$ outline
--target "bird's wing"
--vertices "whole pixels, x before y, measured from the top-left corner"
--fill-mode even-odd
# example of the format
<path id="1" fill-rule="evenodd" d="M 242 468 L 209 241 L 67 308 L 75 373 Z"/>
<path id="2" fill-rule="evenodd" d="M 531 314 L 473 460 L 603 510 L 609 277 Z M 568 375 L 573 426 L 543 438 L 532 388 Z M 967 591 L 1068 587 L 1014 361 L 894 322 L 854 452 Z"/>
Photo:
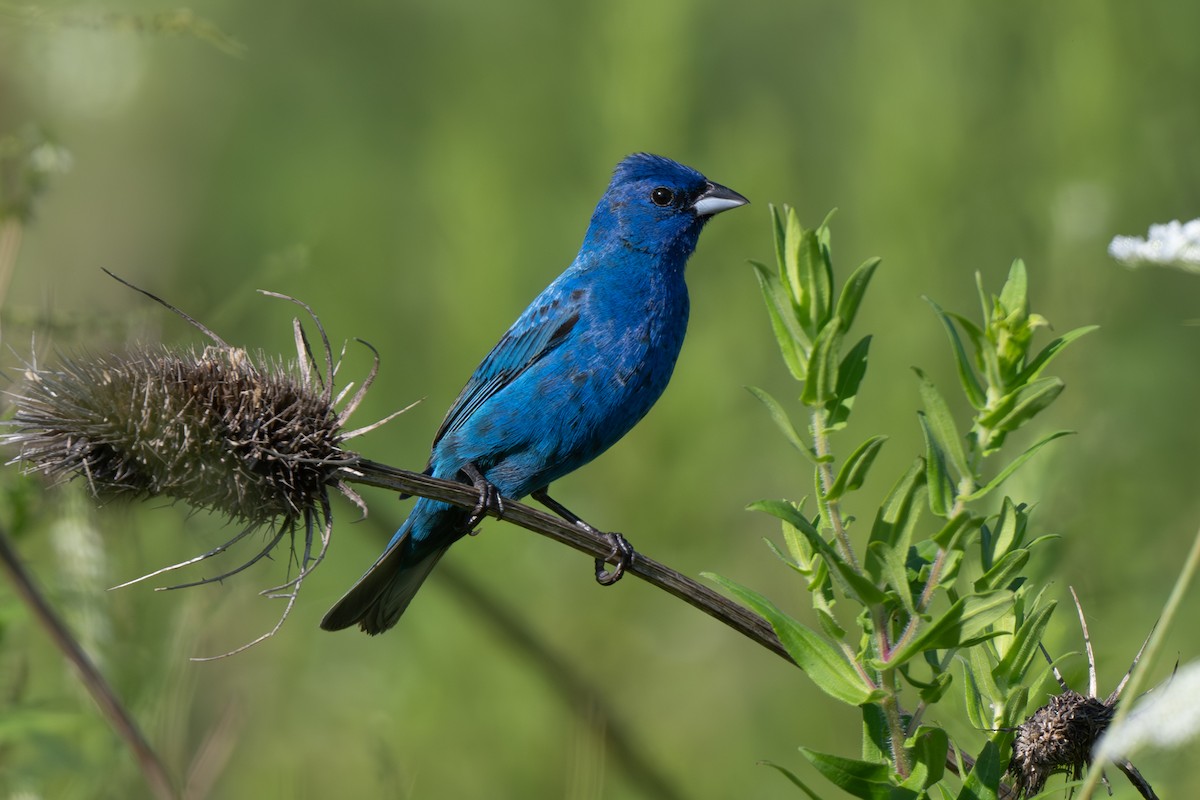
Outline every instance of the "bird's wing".
<path id="1" fill-rule="evenodd" d="M 447 414 L 434 438 L 435 447 L 444 435 L 461 427 L 481 405 L 561 344 L 579 321 L 581 307 L 586 298 L 586 290 L 576 290 L 569 293 L 547 292 L 526 310 L 479 365 Z"/>

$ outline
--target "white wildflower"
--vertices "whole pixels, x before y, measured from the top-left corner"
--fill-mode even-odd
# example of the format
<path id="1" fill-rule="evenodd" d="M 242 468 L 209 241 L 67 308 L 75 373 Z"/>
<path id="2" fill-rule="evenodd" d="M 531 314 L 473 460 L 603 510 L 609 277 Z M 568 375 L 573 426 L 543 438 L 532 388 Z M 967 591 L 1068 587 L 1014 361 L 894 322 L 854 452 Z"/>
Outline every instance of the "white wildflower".
<path id="1" fill-rule="evenodd" d="M 1121 724 L 1110 728 L 1095 746 L 1095 761 L 1102 762 L 1129 757 L 1137 750 L 1146 746 L 1164 748 L 1177 746 L 1196 736 L 1200 729 L 1200 662 L 1193 662 L 1181 668 L 1166 682 L 1141 699 Z"/>
<path id="2" fill-rule="evenodd" d="M 1117 236 L 1110 243 L 1108 251 L 1113 258 L 1129 266 L 1139 266 L 1149 264 L 1172 266 L 1192 272 L 1200 272 L 1200 218 L 1183 223 L 1177 220 L 1164 224 L 1150 225 L 1148 238 Z"/>

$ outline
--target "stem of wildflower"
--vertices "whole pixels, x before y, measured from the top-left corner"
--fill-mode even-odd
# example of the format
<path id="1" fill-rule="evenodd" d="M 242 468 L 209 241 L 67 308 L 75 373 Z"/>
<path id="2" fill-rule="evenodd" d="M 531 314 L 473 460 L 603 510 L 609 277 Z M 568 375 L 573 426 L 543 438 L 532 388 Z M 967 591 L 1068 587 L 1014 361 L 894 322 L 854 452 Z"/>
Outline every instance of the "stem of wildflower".
<path id="1" fill-rule="evenodd" d="M 63 655 L 77 670 L 82 682 L 114 730 L 124 739 L 134 755 L 153 796 L 159 800 L 172 800 L 178 797 L 165 767 L 116 693 L 49 603 L 21 561 L 6 532 L 0 527 L 0 562 L 20 597 Z"/>
<path id="2" fill-rule="evenodd" d="M 838 498 L 826 499 L 835 479 L 832 466 L 832 454 L 827 423 L 827 411 L 823 408 L 815 408 L 812 413 L 811 430 L 817 462 L 817 472 L 822 496 L 821 504 L 826 514 L 828 523 L 834 532 L 838 552 L 853 569 L 861 574 L 861 565 L 853 549 Z M 888 725 L 892 760 L 898 775 L 907 776 L 911 768 L 908 755 L 903 746 L 905 737 L 896 690 L 895 669 L 886 669 L 879 674 L 876 683 L 888 692 L 888 697 L 881 704 Z M 876 649 L 880 660 L 886 662 L 892 650 L 888 637 L 886 611 L 879 604 L 870 604 L 870 609 L 876 640 Z M 860 673 L 865 673 L 865 668 L 851 652 L 848 656 Z"/>

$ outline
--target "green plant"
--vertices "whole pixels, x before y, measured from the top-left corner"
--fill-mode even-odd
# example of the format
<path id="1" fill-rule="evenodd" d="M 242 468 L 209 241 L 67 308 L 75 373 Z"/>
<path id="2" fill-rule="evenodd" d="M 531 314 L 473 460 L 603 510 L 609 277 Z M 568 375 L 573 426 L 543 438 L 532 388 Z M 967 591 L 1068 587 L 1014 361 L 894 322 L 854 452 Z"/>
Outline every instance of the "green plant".
<path id="1" fill-rule="evenodd" d="M 1033 534 L 1027 505 L 998 493 L 999 487 L 1040 448 L 1068 431 L 1044 435 L 1015 456 L 1002 456 L 1007 438 L 1048 407 L 1062 391 L 1063 382 L 1044 373 L 1058 353 L 1093 327 L 1075 329 L 1035 351 L 1032 339 L 1047 320 L 1029 310 L 1025 265 L 1016 260 L 999 295 L 990 295 L 976 276 L 983 317 L 979 323 L 929 303 L 948 334 L 961 389 L 973 412 L 965 435 L 941 391 L 920 368 L 915 370 L 923 409 L 917 413 L 925 447 L 882 500 L 870 529 L 859 537 L 842 505 L 847 495 L 860 490 L 887 437 L 873 434 L 844 456 L 835 451 L 832 435 L 847 427 L 868 366 L 871 336 L 848 336 L 880 260 L 867 260 L 835 292 L 828 219 L 815 230 L 803 229 L 793 209 L 772 209 L 777 264 L 754 264 L 785 364 L 802 387 L 798 398 L 809 417 L 804 434 L 778 399 L 753 388 L 787 439 L 814 467 L 813 501 L 762 500 L 750 506 L 782 520 L 783 547 L 769 543 L 776 555 L 802 578 L 812 598 L 819 631 L 802 624 L 762 595 L 719 576 L 710 576 L 770 621 L 791 657 L 825 693 L 861 710 L 864 731 L 862 755 L 851 759 L 800 748 L 820 774 L 856 798 L 955 797 L 944 781 L 948 767 L 962 776 L 959 798 L 997 798 L 1012 730 L 1025 714 L 1031 684 L 1042 677 L 1033 660 L 1055 604 L 1024 575 L 1035 550 L 1051 536 Z M 970 726 L 993 734 L 971 755 L 960 753 L 945 729 L 922 723 L 926 709 L 945 695 L 959 673 Z M 788 769 L 774 765 L 813 798 L 817 795 Z"/>

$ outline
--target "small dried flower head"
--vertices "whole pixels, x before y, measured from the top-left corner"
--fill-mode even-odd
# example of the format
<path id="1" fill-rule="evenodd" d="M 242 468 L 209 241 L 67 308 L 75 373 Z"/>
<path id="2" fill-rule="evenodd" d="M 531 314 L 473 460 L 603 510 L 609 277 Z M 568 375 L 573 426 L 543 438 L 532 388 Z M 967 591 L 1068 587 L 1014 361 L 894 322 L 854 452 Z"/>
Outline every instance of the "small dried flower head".
<path id="1" fill-rule="evenodd" d="M 264 526 L 280 518 L 301 519 L 305 509 L 317 508 L 333 475 L 349 455 L 341 449 L 340 418 L 326 394 L 306 385 L 287 365 L 252 358 L 242 349 L 210 346 L 198 351 L 145 346 L 126 353 L 67 359 L 56 370 L 26 369 L 26 390 L 16 398 L 15 431 L 5 438 L 20 449 L 19 459 L 30 468 L 56 479 L 83 476 L 98 499 L 167 497 L 221 513 L 241 522 Z"/>
<path id="2" fill-rule="evenodd" d="M 1074 779 L 1080 777 L 1086 764 L 1090 763 L 1092 747 L 1110 723 L 1115 709 L 1092 697 L 1087 697 L 1069 689 L 1051 698 L 1048 703 L 1035 711 L 1016 731 L 1009 771 L 1014 775 L 1018 787 L 1028 798 L 1041 791 L 1051 774 L 1061 771 L 1068 771 Z"/>
<path id="3" fill-rule="evenodd" d="M 1070 689 L 1045 648 L 1041 648 L 1062 691 L 1030 716 L 1016 729 L 1007 773 L 1013 776 L 1016 797 L 1032 797 L 1040 793 L 1051 775 L 1064 771 L 1072 781 L 1082 778 L 1085 766 L 1091 766 L 1093 749 L 1109 727 L 1115 715 L 1117 704 L 1133 670 L 1145 650 L 1146 643 L 1135 657 L 1133 664 L 1113 692 L 1104 700 L 1098 699 L 1096 664 L 1085 617 L 1077 594 L 1071 589 L 1082 630 L 1088 664 L 1088 696 Z M 1146 800 L 1158 800 L 1153 789 L 1125 755 L 1109 755 L 1102 760 L 1113 764 L 1125 775 Z"/>

